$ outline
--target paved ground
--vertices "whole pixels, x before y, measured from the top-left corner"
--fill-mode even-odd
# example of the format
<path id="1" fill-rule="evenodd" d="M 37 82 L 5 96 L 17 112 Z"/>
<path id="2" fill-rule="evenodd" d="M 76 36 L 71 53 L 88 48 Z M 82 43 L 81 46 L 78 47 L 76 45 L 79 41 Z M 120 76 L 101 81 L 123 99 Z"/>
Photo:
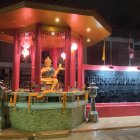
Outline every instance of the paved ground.
<path id="1" fill-rule="evenodd" d="M 96 131 L 82 132 L 72 133 L 66 137 L 65 138 L 53 139 L 50 140 L 140 140 L 140 128 L 129 128 L 125 129 L 109 130 Z"/>
<path id="2" fill-rule="evenodd" d="M 71 131 L 75 131 L 73 132 L 77 131 L 75 132 L 79 131 L 77 132 L 81 131 L 79 132 L 84 131 L 99 130 L 115 129 L 119 129 L 118 128 L 120 129 L 127 128 L 140 127 L 140 116 L 126 116 L 124 117 L 109 117 L 99 118 L 99 121 L 96 123 L 84 123 L 78 126 Z"/>

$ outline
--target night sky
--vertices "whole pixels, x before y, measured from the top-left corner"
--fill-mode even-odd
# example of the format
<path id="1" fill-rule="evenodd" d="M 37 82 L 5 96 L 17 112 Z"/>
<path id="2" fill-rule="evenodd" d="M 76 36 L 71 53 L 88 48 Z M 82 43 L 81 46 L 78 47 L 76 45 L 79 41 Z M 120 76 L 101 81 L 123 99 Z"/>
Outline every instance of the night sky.
<path id="1" fill-rule="evenodd" d="M 134 38 L 139 41 L 140 39 L 140 0 L 103 0 L 86 0 L 85 5 L 86 6 L 90 5 L 90 8 L 94 6 L 97 11 L 106 21 L 112 28 L 112 32 L 111 36 L 115 37 L 119 37 L 128 38 L 130 33 L 131 35 L 131 37 Z M 82 0 L 82 4 L 83 3 L 85 2 Z"/>
<path id="2" fill-rule="evenodd" d="M 140 30 L 140 0 L 107 0 L 89 0 L 87 1 L 91 1 L 91 5 L 95 6 L 97 11 L 106 19 L 113 28 L 114 29 L 136 30 Z M 87 3 L 88 5 L 88 2 Z"/>

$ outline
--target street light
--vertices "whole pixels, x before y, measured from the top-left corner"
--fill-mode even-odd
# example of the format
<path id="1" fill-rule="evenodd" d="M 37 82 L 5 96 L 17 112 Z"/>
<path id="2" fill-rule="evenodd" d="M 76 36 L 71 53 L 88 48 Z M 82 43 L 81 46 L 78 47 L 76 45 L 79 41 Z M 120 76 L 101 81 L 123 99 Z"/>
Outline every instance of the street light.
<path id="1" fill-rule="evenodd" d="M 95 98 L 97 95 L 97 89 L 99 88 L 94 85 L 97 83 L 91 83 L 89 87 L 88 86 L 89 94 L 90 98 L 91 96 L 91 107 L 89 115 L 89 120 L 90 122 L 94 122 L 94 123 L 98 122 L 98 112 L 96 111 L 95 102 Z"/>

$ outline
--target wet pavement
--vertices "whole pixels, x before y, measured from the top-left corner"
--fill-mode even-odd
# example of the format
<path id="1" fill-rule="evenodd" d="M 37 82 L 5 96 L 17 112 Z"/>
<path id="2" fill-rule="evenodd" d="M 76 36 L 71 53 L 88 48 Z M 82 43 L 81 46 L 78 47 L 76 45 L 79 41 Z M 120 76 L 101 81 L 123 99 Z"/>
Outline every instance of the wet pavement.
<path id="1" fill-rule="evenodd" d="M 68 137 L 56 139 L 50 139 L 53 140 L 140 140 L 140 128 L 128 128 L 126 129 L 106 130 L 96 131 L 82 132 L 72 133 L 67 136 Z"/>

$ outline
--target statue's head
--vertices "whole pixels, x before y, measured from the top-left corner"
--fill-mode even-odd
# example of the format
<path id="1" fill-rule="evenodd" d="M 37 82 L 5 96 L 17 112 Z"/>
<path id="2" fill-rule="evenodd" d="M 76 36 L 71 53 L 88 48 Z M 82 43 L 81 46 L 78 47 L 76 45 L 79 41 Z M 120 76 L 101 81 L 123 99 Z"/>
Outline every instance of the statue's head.
<path id="1" fill-rule="evenodd" d="M 45 66 L 51 66 L 52 60 L 48 57 L 44 60 Z"/>

